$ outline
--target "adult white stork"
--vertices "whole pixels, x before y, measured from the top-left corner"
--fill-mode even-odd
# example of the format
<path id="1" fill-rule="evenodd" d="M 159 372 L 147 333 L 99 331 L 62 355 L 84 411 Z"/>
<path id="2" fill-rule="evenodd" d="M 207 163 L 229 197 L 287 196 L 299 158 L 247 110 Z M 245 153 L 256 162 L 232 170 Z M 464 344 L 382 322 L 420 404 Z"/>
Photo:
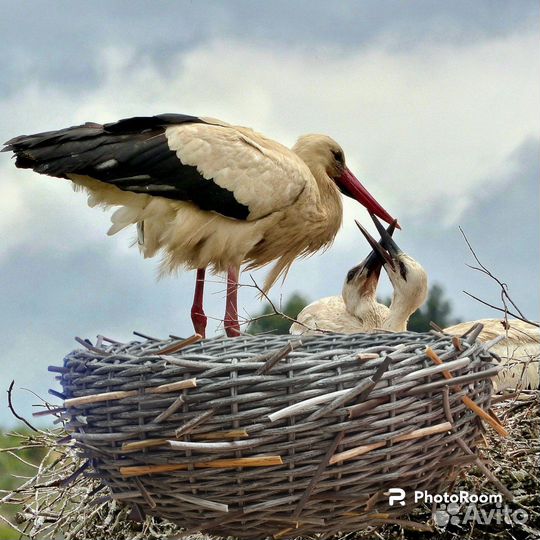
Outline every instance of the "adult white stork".
<path id="1" fill-rule="evenodd" d="M 348 334 L 381 330 L 399 332 L 407 330 L 408 319 L 425 301 L 427 294 L 427 275 L 423 268 L 411 257 L 403 252 L 392 239 L 393 224 L 386 231 L 377 219 L 372 216 L 381 236 L 380 244 L 358 223 L 360 229 L 374 250 L 363 262 L 349 270 L 342 291 L 342 295 L 324 298 L 309 305 L 298 315 L 297 320 L 290 328 L 291 334 L 308 334 L 329 331 Z M 383 264 L 394 288 L 392 300 L 389 308 L 376 300 L 376 289 L 379 279 L 380 269 Z"/>
<path id="2" fill-rule="evenodd" d="M 111 235 L 132 224 L 137 224 L 140 249 L 145 257 L 151 257 L 160 251 L 164 252 L 161 273 L 172 272 L 182 267 L 197 270 L 195 293 L 191 313 L 195 331 L 205 336 L 206 321 L 203 306 L 203 291 L 206 268 L 227 273 L 227 292 L 224 325 L 228 336 L 238 335 L 237 290 L 240 265 L 247 263 L 249 270 L 277 260 L 262 287 L 266 293 L 280 275 L 285 274 L 296 257 L 310 254 L 331 244 L 342 222 L 341 192 L 353 198 L 388 223 L 394 221 L 346 167 L 343 149 L 326 135 L 305 135 L 290 149 L 247 128 L 228 124 L 219 120 L 176 114 L 164 114 L 153 117 L 135 117 L 104 125 L 91 123 L 50 132 L 19 136 L 7 142 L 5 149 L 15 152 L 17 166 L 55 177 L 66 178 L 89 191 L 89 205 L 121 206 L 113 213 Z"/>
<path id="3" fill-rule="evenodd" d="M 446 333 L 459 336 L 464 335 L 475 323 L 481 323 L 483 328 L 477 339 L 482 342 L 489 341 L 500 336 L 504 338 L 489 349 L 501 358 L 501 363 L 504 367 L 494 378 L 494 385 L 497 390 L 503 390 L 509 388 L 538 389 L 540 385 L 540 329 L 535 325 L 516 319 L 510 319 L 507 326 L 506 321 L 499 319 L 484 319 L 475 321 L 463 322 L 444 329 Z"/>

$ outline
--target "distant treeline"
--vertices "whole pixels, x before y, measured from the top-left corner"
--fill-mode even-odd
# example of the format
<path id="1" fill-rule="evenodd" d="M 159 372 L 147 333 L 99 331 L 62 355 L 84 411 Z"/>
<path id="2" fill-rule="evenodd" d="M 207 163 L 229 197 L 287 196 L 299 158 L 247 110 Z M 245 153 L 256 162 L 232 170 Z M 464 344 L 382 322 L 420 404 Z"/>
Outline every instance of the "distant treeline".
<path id="1" fill-rule="evenodd" d="M 453 316 L 451 302 L 445 296 L 443 287 L 436 283 L 430 287 L 427 301 L 422 308 L 412 315 L 409 320 L 408 329 L 417 332 L 424 332 L 431 330 L 430 321 L 442 328 L 459 323 L 462 320 Z M 263 310 L 254 316 L 254 322 L 249 325 L 248 332 L 252 334 L 265 333 L 288 334 L 291 321 L 280 315 L 275 315 L 272 307 L 268 304 Z M 277 310 L 294 319 L 310 301 L 303 294 L 295 293 L 281 306 L 276 305 Z M 378 301 L 389 306 L 391 298 L 386 298 Z"/>

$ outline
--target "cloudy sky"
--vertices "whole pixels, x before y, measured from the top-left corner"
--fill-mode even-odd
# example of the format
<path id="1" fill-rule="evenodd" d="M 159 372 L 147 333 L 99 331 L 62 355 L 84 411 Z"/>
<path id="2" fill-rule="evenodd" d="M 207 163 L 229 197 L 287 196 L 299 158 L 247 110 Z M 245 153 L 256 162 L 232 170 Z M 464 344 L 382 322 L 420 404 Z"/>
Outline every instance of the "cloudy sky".
<path id="1" fill-rule="evenodd" d="M 259 2 L 241 1 L 67 1 L 0 1 L 2 16 L 0 23 L 0 139 L 92 121 L 106 122 L 129 116 L 174 112 L 212 116 L 254 128 L 290 146 L 301 133 L 320 132 L 330 134 L 344 147 L 350 168 L 403 226 L 398 243 L 427 268 L 431 281 L 440 283 L 453 303 L 454 314 L 468 320 L 499 315 L 465 295 L 464 289 L 500 306 L 500 291 L 493 281 L 465 266 L 473 261 L 457 226 L 462 227 L 483 263 L 508 285 L 513 299 L 528 317 L 539 319 L 539 197 L 540 79 L 538 59 L 538 1 L 480 1 L 377 0 L 328 2 L 309 0 Z M 143 260 L 131 245 L 133 230 L 107 238 L 108 214 L 87 207 L 84 195 L 73 192 L 68 182 L 15 169 L 8 154 L 0 154 L 0 275 L 2 351 L 1 391 L 15 378 L 17 389 L 26 388 L 44 396 L 53 381 L 45 366 L 58 363 L 75 346 L 74 335 L 93 338 L 99 333 L 121 340 L 131 339 L 132 329 L 163 337 L 170 333 L 189 335 L 192 331 L 189 315 L 194 279 L 192 272 L 155 282 L 157 261 Z M 339 293 L 346 271 L 365 256 L 368 249 L 352 223 L 354 217 L 369 225 L 369 217 L 359 205 L 347 201 L 344 226 L 331 250 L 295 264 L 284 286 L 276 286 L 271 295 L 278 302 L 297 290 L 312 299 Z M 223 280 L 217 276 L 207 290 L 206 312 L 216 320 L 223 316 Z M 239 305 L 246 316 L 262 309 L 252 288 L 243 287 Z M 28 415 L 35 398 L 25 390 L 16 390 L 15 399 L 20 410 Z M 11 422 L 3 397 L 0 403 L 0 426 Z M 380 294 L 390 294 L 389 283 L 381 280 Z M 252 277 L 263 283 L 263 270 Z M 210 333 L 221 331 L 214 320 Z"/>

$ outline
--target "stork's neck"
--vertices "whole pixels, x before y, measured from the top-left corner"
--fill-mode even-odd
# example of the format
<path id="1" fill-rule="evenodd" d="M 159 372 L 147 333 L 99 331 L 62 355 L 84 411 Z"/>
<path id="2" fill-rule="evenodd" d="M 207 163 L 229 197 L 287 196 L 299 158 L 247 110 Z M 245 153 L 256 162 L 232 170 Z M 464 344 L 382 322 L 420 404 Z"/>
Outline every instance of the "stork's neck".
<path id="1" fill-rule="evenodd" d="M 365 315 L 370 313 L 375 309 L 376 303 L 375 298 L 370 295 L 363 295 L 360 300 L 351 305 L 351 302 L 347 302 L 347 298 L 345 295 L 344 297 L 346 309 L 350 314 L 358 318 L 363 319 Z"/>
<path id="2" fill-rule="evenodd" d="M 410 302 L 407 302 L 405 298 L 399 296 L 394 293 L 389 309 L 389 314 L 383 325 L 383 329 L 398 332 L 406 331 L 409 318 L 416 309 L 416 305 L 413 307 Z"/>
<path id="3" fill-rule="evenodd" d="M 394 288 L 392 300 L 390 307 L 390 314 L 384 325 L 384 328 L 391 331 L 406 331 L 409 318 L 426 300 L 428 292 L 428 277 L 426 272 L 419 263 L 405 253 L 398 255 L 400 265 L 405 265 L 406 271 L 406 277 L 393 271 L 386 269 Z"/>
<path id="4" fill-rule="evenodd" d="M 388 314 L 388 309 L 385 305 L 381 304 L 376 301 L 375 291 L 373 291 L 373 295 L 363 295 L 360 302 L 357 301 L 354 305 L 350 305 L 350 302 L 345 302 L 345 306 L 348 313 L 349 313 L 359 320 L 368 328 L 375 328 L 380 327 Z"/>

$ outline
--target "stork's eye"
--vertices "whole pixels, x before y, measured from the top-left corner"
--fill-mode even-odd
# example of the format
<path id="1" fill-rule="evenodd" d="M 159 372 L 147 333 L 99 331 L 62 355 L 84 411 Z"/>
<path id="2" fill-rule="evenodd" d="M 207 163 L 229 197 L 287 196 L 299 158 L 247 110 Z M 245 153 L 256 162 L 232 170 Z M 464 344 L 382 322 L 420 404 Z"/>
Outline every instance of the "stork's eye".
<path id="1" fill-rule="evenodd" d="M 346 278 L 346 281 L 349 282 L 356 276 L 360 269 L 360 266 L 357 266 L 348 271 Z"/>
<path id="2" fill-rule="evenodd" d="M 333 155 L 336 161 L 341 165 L 345 164 L 344 163 L 344 158 L 343 154 L 341 150 L 332 150 Z"/>

